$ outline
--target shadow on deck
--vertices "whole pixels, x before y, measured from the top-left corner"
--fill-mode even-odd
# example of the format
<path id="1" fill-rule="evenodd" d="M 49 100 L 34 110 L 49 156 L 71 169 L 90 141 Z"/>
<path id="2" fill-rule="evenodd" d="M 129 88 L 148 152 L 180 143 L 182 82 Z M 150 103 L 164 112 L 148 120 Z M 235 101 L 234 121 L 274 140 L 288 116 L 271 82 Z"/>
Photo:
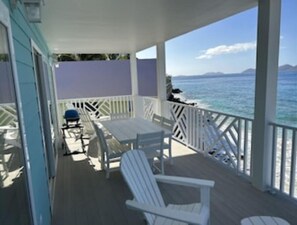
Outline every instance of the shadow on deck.
<path id="1" fill-rule="evenodd" d="M 111 173 L 109 181 L 105 177 L 105 173 L 99 169 L 99 165 L 94 153 L 90 152 L 89 158 L 84 154 L 78 154 L 67 156 L 60 154 L 58 168 L 58 174 L 56 178 L 55 198 L 53 216 L 53 225 L 79 225 L 86 224 L 119 225 L 134 225 L 146 224 L 140 213 L 127 209 L 125 205 L 125 200 L 133 198 L 119 171 Z M 225 168 L 205 158 L 200 154 L 195 153 L 177 142 L 173 141 L 174 165 L 165 164 L 165 174 L 171 175 L 183 176 L 214 180 L 216 182 L 211 194 L 211 225 L 233 225 L 240 224 L 241 219 L 249 216 L 260 215 L 268 215 L 281 217 L 285 219 L 293 225 L 297 223 L 297 205 L 283 198 L 259 191 L 251 186 L 249 182 L 239 177 Z M 169 185 L 160 186 L 165 201 L 169 202 L 178 203 L 192 202 L 199 199 L 199 192 L 193 189 Z"/>

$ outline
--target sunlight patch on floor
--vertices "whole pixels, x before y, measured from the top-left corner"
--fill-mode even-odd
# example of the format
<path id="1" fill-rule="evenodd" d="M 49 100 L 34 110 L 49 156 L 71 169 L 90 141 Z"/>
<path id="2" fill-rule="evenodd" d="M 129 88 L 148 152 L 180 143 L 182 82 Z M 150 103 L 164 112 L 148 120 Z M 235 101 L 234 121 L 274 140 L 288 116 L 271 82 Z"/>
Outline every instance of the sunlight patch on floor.
<path id="1" fill-rule="evenodd" d="M 68 134 L 66 133 L 65 143 L 66 145 L 67 153 L 70 155 L 67 157 L 72 157 L 73 161 L 82 161 L 87 159 L 90 165 L 96 171 L 101 171 L 101 165 L 98 159 L 98 149 L 94 149 L 95 147 L 96 146 L 91 146 L 92 149 L 87 149 L 89 148 L 88 144 L 90 140 L 84 140 L 84 142 L 86 146 L 85 148 L 86 152 L 84 153 L 83 154 L 82 145 L 80 139 L 77 139 L 75 135 Z M 181 156 L 197 154 L 196 152 L 190 149 L 184 145 L 178 142 L 173 140 L 172 143 L 172 157 L 179 157 Z M 119 167 L 119 163 L 112 163 L 110 167 L 115 168 Z M 168 150 L 164 150 L 164 154 L 168 155 Z M 65 148 L 64 151 L 66 152 Z"/>

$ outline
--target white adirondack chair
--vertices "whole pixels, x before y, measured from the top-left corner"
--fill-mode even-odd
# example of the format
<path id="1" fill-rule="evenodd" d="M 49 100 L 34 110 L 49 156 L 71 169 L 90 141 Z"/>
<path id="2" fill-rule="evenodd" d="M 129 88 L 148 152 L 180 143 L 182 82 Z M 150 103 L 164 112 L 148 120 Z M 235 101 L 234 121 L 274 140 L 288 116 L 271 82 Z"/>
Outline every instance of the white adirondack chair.
<path id="1" fill-rule="evenodd" d="M 150 133 L 138 134 L 137 135 L 136 143 L 134 148 L 136 149 L 140 149 L 144 151 L 146 156 L 148 160 L 151 165 L 152 169 L 156 169 L 160 171 L 163 175 L 164 173 L 164 167 L 163 152 L 164 132 L 165 131 L 162 131 L 158 132 L 154 132 Z M 154 162 L 155 157 L 156 158 L 160 161 L 160 168 L 156 167 L 154 163 Z"/>
<path id="2" fill-rule="evenodd" d="M 189 178 L 160 175 L 153 175 L 145 155 L 143 151 L 139 150 L 135 150 L 124 153 L 122 157 L 120 166 L 121 172 L 133 195 L 134 199 L 126 201 L 126 204 L 129 208 L 143 212 L 149 225 L 184 225 L 189 224 L 204 225 L 208 224 L 210 215 L 210 190 L 214 185 L 214 181 L 204 180 Z M 197 203 L 182 205 L 176 205 L 170 204 L 166 206 L 163 199 L 156 181 L 171 184 L 188 186 L 196 188 L 200 188 L 201 202 Z"/>

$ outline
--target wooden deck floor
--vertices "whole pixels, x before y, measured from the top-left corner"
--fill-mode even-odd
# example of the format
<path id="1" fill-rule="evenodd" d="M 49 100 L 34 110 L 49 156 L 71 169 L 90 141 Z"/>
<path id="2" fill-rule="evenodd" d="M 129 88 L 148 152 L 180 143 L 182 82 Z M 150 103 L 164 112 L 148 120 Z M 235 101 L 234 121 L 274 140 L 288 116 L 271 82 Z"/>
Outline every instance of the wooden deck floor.
<path id="1" fill-rule="evenodd" d="M 100 171 L 94 152 L 90 152 L 89 158 L 84 154 L 79 154 L 68 156 L 60 156 L 58 166 L 58 174 L 56 180 L 55 197 L 53 215 L 53 225 L 81 225 L 85 224 L 112 225 L 140 225 L 145 223 L 141 214 L 135 211 L 127 209 L 125 205 L 125 200 L 133 198 L 119 171 L 112 173 L 109 180 L 105 179 L 105 175 L 104 171 Z M 297 205 L 283 198 L 259 191 L 252 187 L 249 182 L 241 178 L 214 162 L 205 158 L 201 155 L 193 152 L 177 142 L 173 142 L 174 161 L 174 165 L 165 164 L 165 174 L 170 175 L 184 176 L 214 180 L 216 182 L 211 194 L 211 225 L 233 225 L 240 224 L 241 219 L 249 216 L 260 215 L 268 215 L 281 217 L 285 219 L 293 225 L 297 223 Z M 199 191 L 192 189 L 186 189 L 176 186 L 162 185 L 160 187 L 165 200 L 167 202 L 179 203 L 192 202 L 198 199 Z M 74 149 L 80 147 L 73 144 Z"/>

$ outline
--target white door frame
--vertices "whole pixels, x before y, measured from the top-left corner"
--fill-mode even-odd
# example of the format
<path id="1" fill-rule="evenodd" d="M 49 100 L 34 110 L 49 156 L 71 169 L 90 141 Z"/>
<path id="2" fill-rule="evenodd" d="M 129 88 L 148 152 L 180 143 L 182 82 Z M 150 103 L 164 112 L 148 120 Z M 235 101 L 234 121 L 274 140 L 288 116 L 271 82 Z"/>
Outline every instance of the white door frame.
<path id="1" fill-rule="evenodd" d="M 45 75 L 44 71 L 45 69 L 43 63 L 47 61 L 45 57 L 39 48 L 31 38 L 32 55 L 33 65 L 35 69 L 35 80 L 38 102 L 38 107 L 40 114 L 40 126 L 43 145 L 44 153 L 44 157 L 46 169 L 48 176 L 48 180 L 47 178 L 49 193 L 49 197 L 51 204 L 51 212 L 53 208 L 54 182 L 53 179 L 56 173 L 56 158 L 54 155 L 52 140 L 51 128 L 50 115 L 51 117 L 48 107 L 47 100 L 46 85 L 48 85 L 45 79 Z M 35 54 L 37 53 L 39 55 L 37 65 L 36 63 Z M 40 68 L 38 68 L 40 74 L 38 77 L 36 65 Z"/>

